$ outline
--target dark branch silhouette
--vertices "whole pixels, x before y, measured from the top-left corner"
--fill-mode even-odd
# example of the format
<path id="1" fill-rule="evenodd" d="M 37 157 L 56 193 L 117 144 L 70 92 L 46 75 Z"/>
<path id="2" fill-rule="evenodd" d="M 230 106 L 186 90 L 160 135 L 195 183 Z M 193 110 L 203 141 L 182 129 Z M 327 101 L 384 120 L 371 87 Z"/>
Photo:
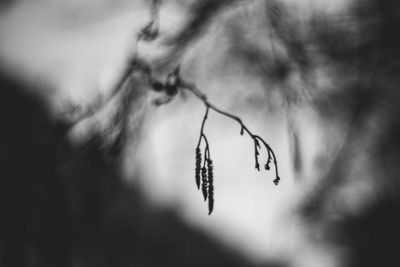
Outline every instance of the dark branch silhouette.
<path id="1" fill-rule="evenodd" d="M 155 91 L 160 93 L 164 93 L 164 97 L 156 99 L 153 103 L 157 105 L 167 104 L 179 91 L 187 90 L 204 103 L 206 110 L 201 126 L 200 134 L 196 150 L 196 159 L 195 178 L 197 187 L 202 190 L 204 200 L 208 202 L 209 214 L 211 214 L 214 208 L 213 164 L 210 153 L 210 146 L 204 130 L 205 125 L 210 109 L 237 122 L 241 126 L 240 134 L 243 135 L 245 131 L 254 143 L 254 148 L 255 168 L 260 171 L 259 155 L 263 145 L 267 153 L 267 160 L 264 165 L 265 170 L 270 170 L 270 163 L 273 162 L 275 169 L 275 178 L 273 181 L 277 186 L 280 180 L 278 172 L 277 160 L 275 154 L 270 146 L 264 139 L 250 131 L 249 129 L 238 116 L 232 114 L 222 110 L 208 100 L 206 95 L 201 92 L 195 85 L 184 80 L 180 75 L 180 69 L 179 64 L 172 72 L 168 73 L 163 81 L 157 80 L 154 76 L 155 69 L 159 68 L 163 63 L 151 63 L 139 57 L 140 42 L 151 42 L 158 38 L 159 34 L 159 13 L 161 2 L 160 0 L 154 0 L 151 4 L 151 15 L 150 22 L 146 24 L 137 35 L 135 51 L 120 79 L 107 102 L 94 108 L 90 109 L 92 113 L 83 114 L 81 118 L 92 115 L 101 109 L 107 107 L 109 103 L 118 102 L 122 103 L 113 117 L 109 131 L 119 129 L 119 136 L 116 140 L 124 140 L 126 133 L 125 127 L 127 114 L 130 109 L 130 105 L 135 102 L 130 98 L 126 100 L 126 96 L 132 95 L 131 91 L 134 91 L 130 83 L 134 79 L 140 79 L 146 83 Z M 218 12 L 229 4 L 235 3 L 240 1 L 229 0 L 219 1 L 207 0 L 195 5 L 194 10 L 196 14 L 184 29 L 172 38 L 169 45 L 174 45 L 174 51 L 167 55 L 164 63 L 168 61 L 168 65 L 178 60 L 171 58 L 179 56 L 190 41 L 196 39 L 201 33 L 209 22 Z M 203 140 L 205 144 L 204 153 L 204 159 L 202 159 L 201 146 Z M 118 152 L 121 142 L 117 142 L 112 148 L 116 146 Z M 107 135 L 107 131 L 99 134 Z M 180 52 L 176 54 L 177 48 Z"/>

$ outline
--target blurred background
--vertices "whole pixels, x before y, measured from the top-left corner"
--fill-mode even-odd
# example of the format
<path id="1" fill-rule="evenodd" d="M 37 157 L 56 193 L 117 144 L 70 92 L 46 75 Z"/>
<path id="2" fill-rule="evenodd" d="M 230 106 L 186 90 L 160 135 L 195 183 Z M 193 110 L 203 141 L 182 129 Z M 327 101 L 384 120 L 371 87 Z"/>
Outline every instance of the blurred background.
<path id="1" fill-rule="evenodd" d="M 111 163 L 104 160 L 98 146 L 76 147 L 81 133 L 70 136 L 66 133 L 69 129 L 62 115 L 76 105 L 89 106 L 98 99 L 105 98 L 118 78 L 127 58 L 135 48 L 135 36 L 149 20 L 149 4 L 145 1 L 74 1 L 40 0 L 2 2 L 0 21 L 1 95 L 1 118 L 3 126 L 1 132 L 1 238 L 0 261 L 2 266 L 278 266 L 283 249 L 288 250 L 296 233 L 296 221 L 289 223 L 282 221 L 286 209 L 291 207 L 291 183 L 286 169 L 281 167 L 282 184 L 277 188 L 272 182 L 274 173 L 257 173 L 254 169 L 252 145 L 250 138 L 239 136 L 239 125 L 216 114 L 210 114 L 206 129 L 215 166 L 215 211 L 209 217 L 207 207 L 195 185 L 194 174 L 194 153 L 204 109 L 202 103 L 188 95 L 178 97 L 167 106 L 150 107 L 139 133 L 133 132 L 120 160 Z M 261 107 L 264 94 L 260 82 L 244 77 L 240 68 L 232 68 L 229 73 L 212 73 L 218 69 L 222 69 L 210 42 L 206 40 L 200 45 L 206 48 L 202 56 L 190 52 L 182 67 L 185 75 L 194 81 L 217 104 L 241 116 L 248 126 L 268 140 L 275 150 L 282 165 L 284 161 L 287 148 L 284 136 L 280 137 L 282 114 L 265 119 L 268 109 Z M 161 15 L 167 32 L 185 14 L 181 14 L 186 3 L 172 2 L 164 6 Z"/>
<path id="2" fill-rule="evenodd" d="M 150 61 L 166 53 L 162 43 L 136 44 L 136 36 L 150 19 L 150 1 L 106 0 L 43 0 L 31 1 L 17 0 L 0 2 L 0 195 L 0 266 L 307 266 L 343 266 L 354 252 L 360 258 L 371 254 L 369 249 L 379 254 L 374 263 L 385 257 L 380 248 L 384 240 L 374 228 L 395 227 L 398 218 L 391 213 L 398 210 L 396 203 L 385 204 L 365 216 L 358 212 L 366 201 L 361 196 L 375 190 L 371 181 L 375 176 L 370 172 L 369 158 L 357 158 L 360 167 L 353 170 L 357 177 L 366 176 L 367 182 L 357 180 L 341 194 L 338 184 L 321 183 L 316 179 L 328 169 L 348 126 L 347 112 L 338 119 L 329 113 L 321 120 L 312 109 L 299 109 L 293 114 L 306 117 L 297 123 L 303 131 L 301 142 L 307 149 L 303 157 L 305 168 L 300 176 L 293 165 L 293 133 L 288 130 L 292 118 L 287 117 L 285 98 L 294 98 L 293 92 L 280 89 L 302 77 L 287 75 L 288 69 L 295 64 L 265 23 L 265 4 L 239 5 L 216 17 L 207 32 L 189 46 L 180 60 L 182 76 L 197 85 L 218 107 L 239 116 L 251 130 L 269 143 L 277 156 L 281 182 L 278 186 L 273 185 L 274 173 L 254 170 L 253 142 L 249 137 L 240 135 L 240 125 L 214 112 L 210 113 L 205 128 L 214 164 L 215 178 L 215 209 L 209 216 L 207 206 L 194 182 L 195 152 L 205 106 L 188 92 L 179 93 L 168 105 L 156 106 L 151 104 L 159 95 L 142 84 L 133 82 L 131 86 L 136 93 L 135 103 L 131 108 L 127 136 L 118 157 L 111 159 L 104 156 L 102 143 L 90 142 L 90 135 L 102 121 L 108 121 L 110 115 L 106 112 L 74 125 L 68 114 L 77 107 L 85 111 L 108 98 L 133 52 Z M 193 1 L 163 1 L 160 11 L 161 39 L 177 31 L 194 15 L 189 11 Z M 311 83 L 319 89 L 335 88 L 339 82 L 352 80 L 345 75 L 335 76 L 330 68 L 316 69 Z M 304 204 L 309 195 L 320 184 L 329 191 L 328 200 L 316 197 L 316 206 L 328 206 L 326 214 L 304 216 Z M 308 1 L 300 1 L 316 12 L 324 8 L 325 15 L 343 9 L 346 1 L 323 1 L 326 5 Z M 354 216 L 346 220 L 330 205 L 331 195 L 344 200 L 340 204 Z M 346 231 L 334 242 L 324 234 L 337 233 L 330 228 L 332 221 L 346 224 Z M 346 150 L 342 158 L 349 163 L 354 153 L 364 155 L 369 152 L 361 138 L 360 146 Z M 367 232 L 378 236 L 366 250 L 362 243 Z M 355 242 L 341 246 L 343 234 Z M 384 221 L 372 221 L 376 214 L 384 217 Z M 377 128 L 377 124 L 369 123 L 368 130 Z M 365 266 L 360 261 L 349 266 Z M 359 228 L 371 221 L 371 227 Z M 319 90 L 310 97 L 319 97 Z M 392 159 L 399 159 L 394 152 Z M 303 219 L 313 217 L 315 221 Z"/>

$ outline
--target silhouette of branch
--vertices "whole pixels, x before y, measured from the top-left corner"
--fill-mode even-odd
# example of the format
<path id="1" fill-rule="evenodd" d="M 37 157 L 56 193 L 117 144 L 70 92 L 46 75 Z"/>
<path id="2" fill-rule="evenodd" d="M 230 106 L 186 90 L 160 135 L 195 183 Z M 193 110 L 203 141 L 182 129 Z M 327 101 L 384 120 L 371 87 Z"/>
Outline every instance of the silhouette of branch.
<path id="1" fill-rule="evenodd" d="M 209 215 L 212 213 L 214 205 L 214 197 L 213 174 L 213 165 L 210 154 L 210 148 L 209 143 L 205 134 L 204 133 L 204 129 L 205 123 L 208 117 L 209 109 L 210 109 L 207 105 L 205 114 L 202 121 L 199 139 L 196 149 L 196 167 L 195 171 L 196 183 L 199 190 L 200 188 L 200 176 L 201 178 L 201 185 L 204 201 L 208 201 Z M 204 159 L 202 167 L 201 166 L 202 159 L 201 158 L 201 151 L 200 146 L 203 139 L 205 143 L 204 155 Z"/>
<path id="2" fill-rule="evenodd" d="M 260 165 L 258 159 L 259 153 L 259 149 L 261 149 L 260 142 L 262 143 L 267 151 L 268 156 L 267 161 L 264 166 L 265 170 L 270 170 L 270 164 L 272 159 L 275 169 L 275 177 L 274 182 L 276 185 L 279 183 L 280 179 L 278 172 L 277 160 L 274 152 L 265 140 L 251 131 L 249 129 L 238 116 L 232 114 L 222 110 L 210 102 L 205 94 L 200 91 L 194 84 L 186 82 L 181 79 L 180 80 L 179 88 L 185 89 L 189 91 L 199 99 L 203 102 L 206 107 L 206 112 L 203 119 L 201 130 L 201 135 L 204 135 L 203 131 L 205 122 L 208 114 L 208 110 L 211 109 L 220 114 L 225 116 L 238 122 L 241 127 L 240 135 L 241 135 L 245 132 L 251 137 L 254 143 L 255 168 L 260 172 Z M 200 139 L 199 142 L 200 145 Z"/>
<path id="3" fill-rule="evenodd" d="M 213 183 L 214 179 L 213 164 L 210 152 L 210 145 L 204 130 L 210 109 L 237 122 L 241 126 L 240 134 L 243 135 L 245 131 L 252 140 L 254 144 L 254 148 L 255 168 L 260 171 L 259 155 L 263 145 L 267 152 L 267 160 L 264 166 L 265 170 L 270 170 L 271 161 L 275 167 L 275 175 L 274 184 L 278 185 L 280 178 L 278 172 L 277 160 L 274 152 L 265 140 L 251 131 L 249 129 L 238 116 L 225 111 L 219 108 L 209 101 L 206 95 L 199 90 L 194 84 L 181 79 L 179 66 L 169 73 L 163 81 L 156 80 L 153 76 L 153 72 L 158 69 L 175 64 L 186 45 L 197 37 L 204 29 L 204 25 L 208 23 L 215 14 L 224 7 L 228 5 L 240 1 L 236 0 L 225 0 L 221 1 L 211 0 L 206 0 L 195 6 L 196 14 L 186 28 L 171 39 L 169 45 L 175 46 L 171 53 L 165 56 L 165 58 L 157 63 L 150 63 L 138 56 L 138 48 L 140 42 L 153 42 L 159 35 L 159 12 L 161 0 L 153 0 L 151 6 L 151 20 L 138 34 L 136 40 L 136 47 L 127 67 L 124 71 L 119 81 L 113 89 L 109 98 L 104 102 L 92 107 L 88 113 L 82 115 L 81 119 L 85 117 L 90 116 L 109 106 L 117 105 L 118 110 L 111 118 L 111 130 L 118 128 L 123 129 L 118 132 L 121 138 L 125 133 L 126 116 L 133 102 L 131 80 L 140 80 L 146 84 L 151 86 L 154 91 L 165 93 L 163 98 L 157 99 L 154 104 L 159 105 L 167 103 L 181 90 L 188 90 L 205 105 L 206 109 L 201 125 L 199 139 L 195 150 L 196 156 L 195 176 L 197 188 L 202 190 L 204 201 L 208 201 L 209 216 L 214 208 L 214 187 Z M 204 140 L 204 160 L 202 156 L 201 146 Z"/>

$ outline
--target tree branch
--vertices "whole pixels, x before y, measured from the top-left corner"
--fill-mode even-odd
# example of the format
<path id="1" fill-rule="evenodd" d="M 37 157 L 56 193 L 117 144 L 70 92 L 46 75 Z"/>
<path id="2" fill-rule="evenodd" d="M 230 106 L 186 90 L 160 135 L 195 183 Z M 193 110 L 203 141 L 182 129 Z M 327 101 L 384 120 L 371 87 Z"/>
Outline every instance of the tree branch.
<path id="1" fill-rule="evenodd" d="M 203 102 L 206 107 L 206 112 L 202 122 L 200 139 L 197 147 L 199 147 L 202 135 L 204 135 L 203 131 L 205 122 L 207 118 L 209 109 L 211 109 L 220 114 L 238 122 L 241 127 L 240 135 L 241 135 L 245 132 L 251 137 L 254 143 L 255 167 L 259 172 L 260 170 L 258 159 L 260 146 L 259 141 L 263 144 L 268 154 L 268 158 L 266 163 L 264 167 L 267 170 L 271 169 L 269 165 L 272 159 L 275 167 L 275 177 L 274 182 L 276 185 L 279 183 L 280 179 L 278 172 L 277 160 L 274 152 L 265 140 L 248 129 L 248 128 L 238 116 L 232 114 L 222 110 L 214 105 L 208 100 L 206 95 L 201 92 L 194 84 L 186 82 L 180 78 L 180 83 L 178 86 L 182 89 L 188 90 L 195 96 Z"/>

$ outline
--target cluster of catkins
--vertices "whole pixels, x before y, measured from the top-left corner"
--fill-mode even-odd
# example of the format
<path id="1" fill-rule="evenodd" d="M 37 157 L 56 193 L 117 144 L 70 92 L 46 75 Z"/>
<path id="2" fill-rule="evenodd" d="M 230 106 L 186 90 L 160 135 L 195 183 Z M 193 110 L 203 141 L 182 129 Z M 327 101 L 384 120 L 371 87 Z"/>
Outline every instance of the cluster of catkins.
<path id="1" fill-rule="evenodd" d="M 204 156 L 204 162 L 202 159 L 201 149 L 198 146 L 196 149 L 196 159 L 195 174 L 196 184 L 198 188 L 202 190 L 204 201 L 208 201 L 209 216 L 212 212 L 214 207 L 214 194 L 213 177 L 214 179 L 213 170 L 213 163 L 209 155 L 209 151 L 206 149 Z"/>

